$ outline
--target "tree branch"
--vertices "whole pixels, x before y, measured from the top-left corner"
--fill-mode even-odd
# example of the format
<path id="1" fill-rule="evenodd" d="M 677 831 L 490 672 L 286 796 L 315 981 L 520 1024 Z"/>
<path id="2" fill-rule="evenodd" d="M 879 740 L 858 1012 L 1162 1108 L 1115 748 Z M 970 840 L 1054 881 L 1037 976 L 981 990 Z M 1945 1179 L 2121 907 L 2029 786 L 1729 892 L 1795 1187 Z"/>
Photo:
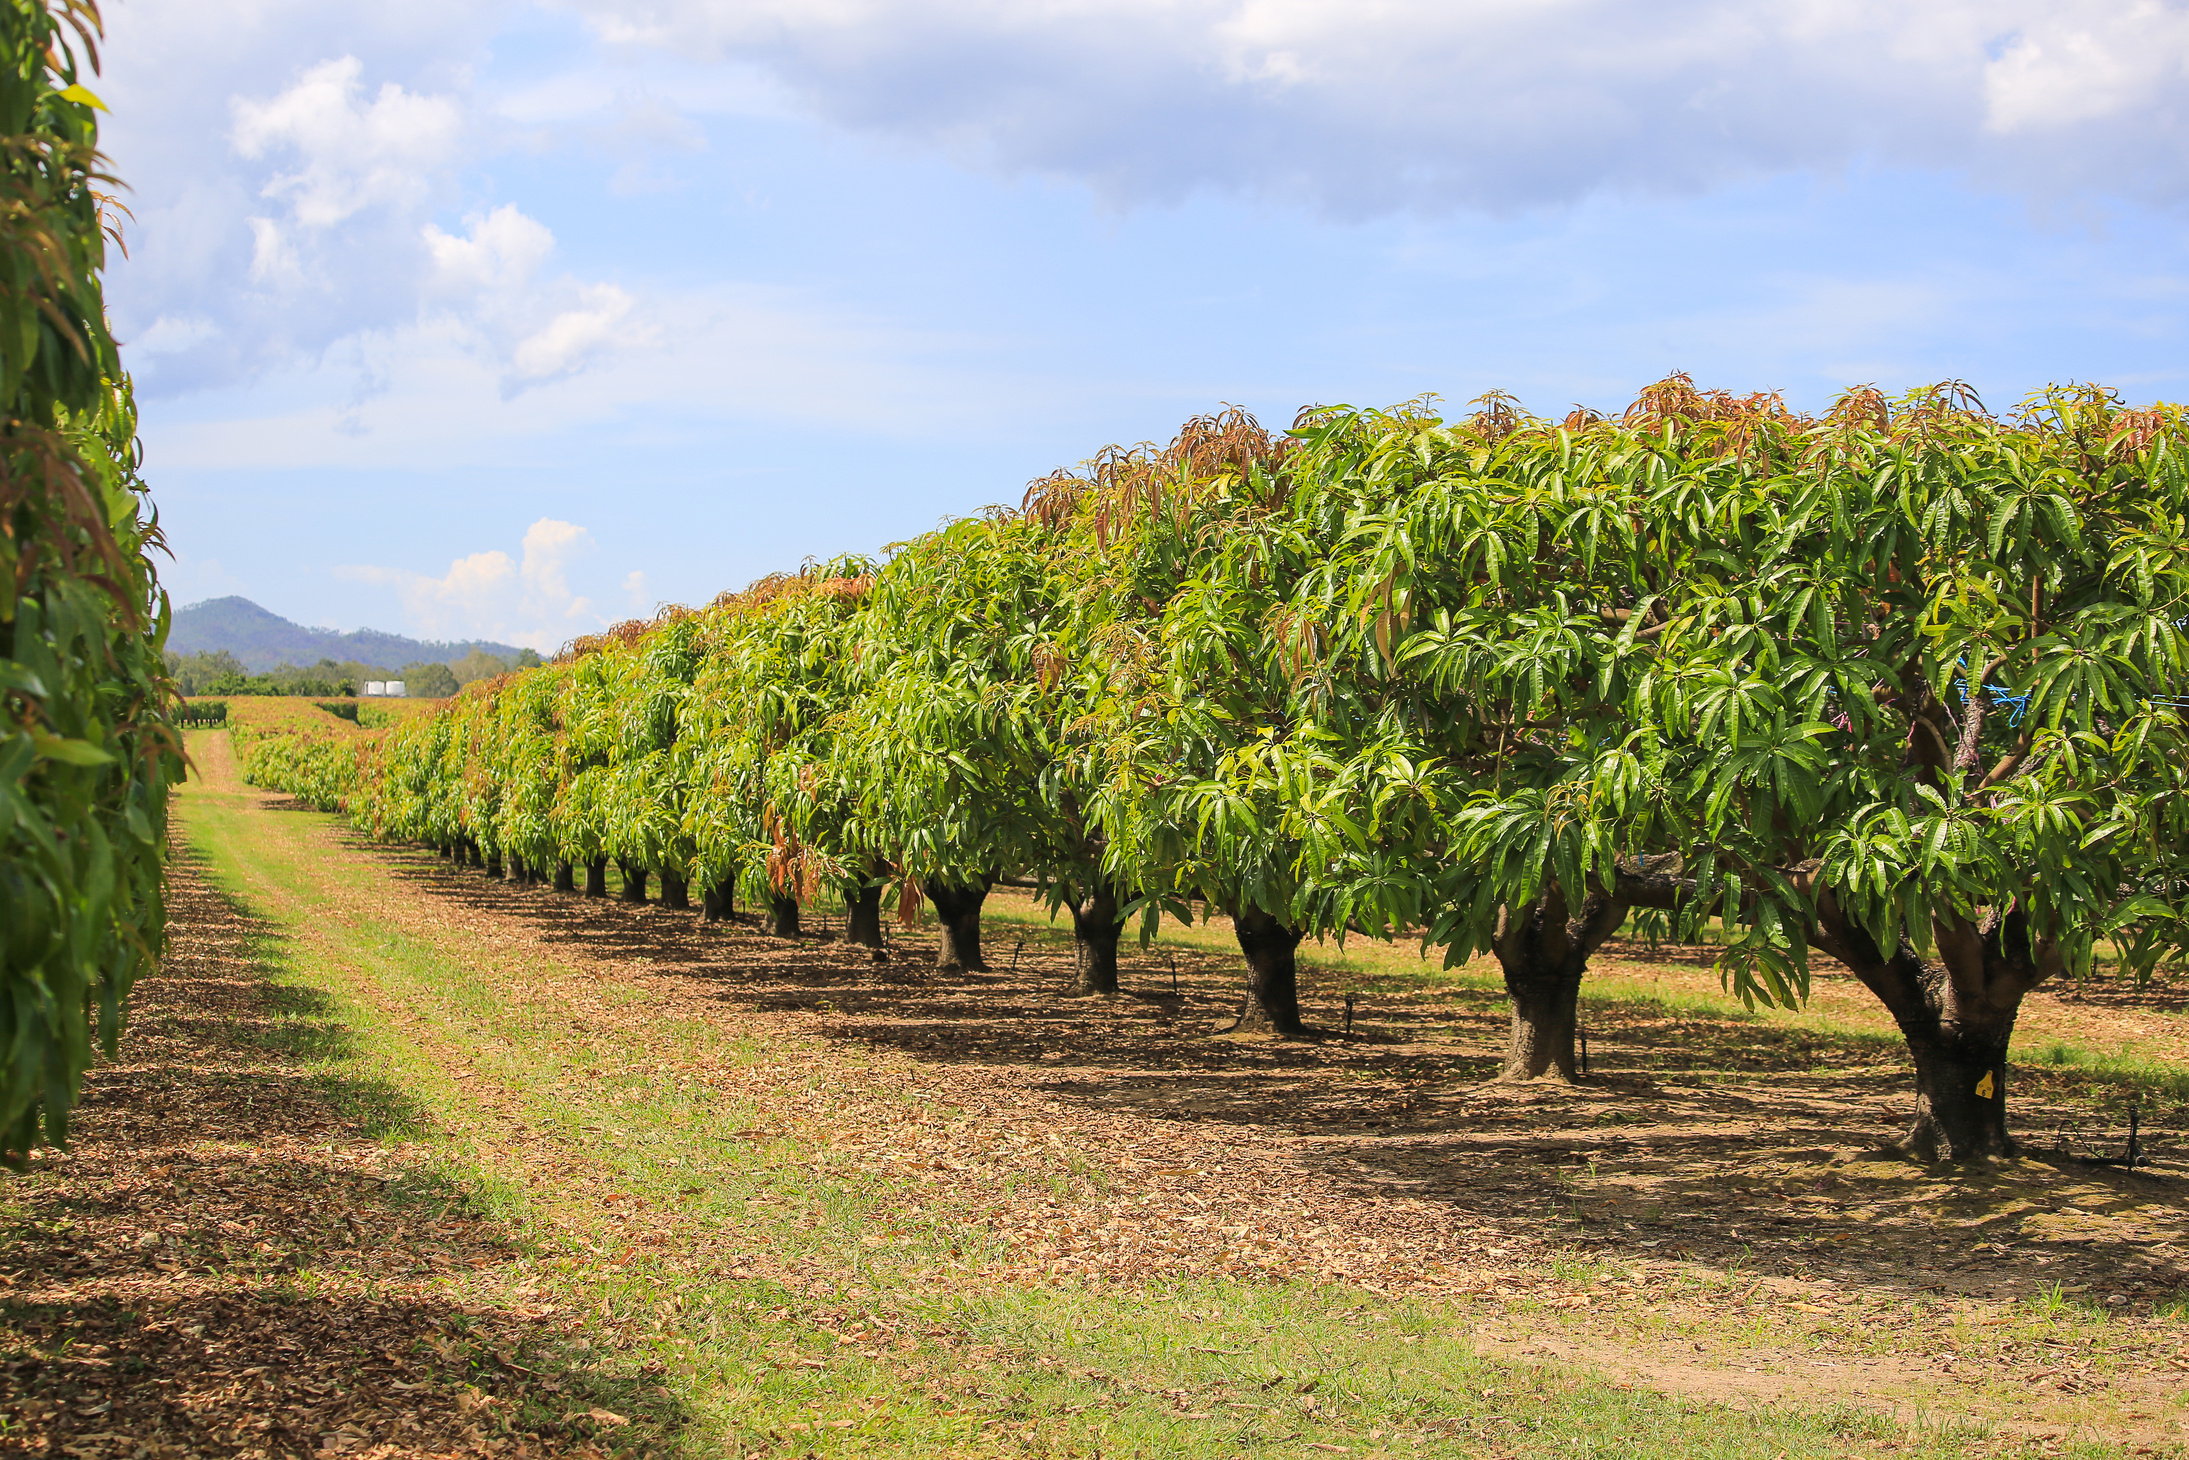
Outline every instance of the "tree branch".
<path id="1" fill-rule="evenodd" d="M 1974 788 L 1978 792 L 1987 791 L 2009 779 L 2019 770 L 2028 756 L 2033 744 L 2033 733 L 2028 727 L 2023 727 L 2014 748 L 2000 759 Z"/>
<path id="2" fill-rule="evenodd" d="M 1694 883 L 1680 875 L 1681 860 L 1675 853 L 1621 859 L 1614 872 L 1612 896 L 1627 908 L 1673 909 L 1683 903 L 1695 890 Z"/>
<path id="3" fill-rule="evenodd" d="M 1936 767 L 1951 763 L 1953 753 L 1946 743 L 1942 733 L 1924 712 L 1911 713 L 1911 731 L 1909 743 L 1912 752 L 1915 747 L 1914 729 L 1920 729 L 1927 733 L 1936 750 L 1936 757 L 1918 756 L 1916 763 Z"/>
<path id="4" fill-rule="evenodd" d="M 1984 688 L 1990 677 L 2005 665 L 2009 655 L 2001 653 L 1968 682 L 1952 764 L 1954 773 L 1965 776 L 1975 769 L 1980 749 L 1980 738 L 1988 706 Z"/>

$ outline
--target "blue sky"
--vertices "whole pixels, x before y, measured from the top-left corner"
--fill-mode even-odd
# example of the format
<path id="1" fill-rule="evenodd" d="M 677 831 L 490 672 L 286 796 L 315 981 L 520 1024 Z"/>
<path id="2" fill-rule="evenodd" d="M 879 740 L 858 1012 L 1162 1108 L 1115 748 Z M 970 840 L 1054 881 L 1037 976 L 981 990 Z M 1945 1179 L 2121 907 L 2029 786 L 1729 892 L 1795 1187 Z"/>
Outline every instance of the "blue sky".
<path id="1" fill-rule="evenodd" d="M 136 216 L 110 295 L 143 407 L 147 468 L 177 558 L 165 576 L 178 602 L 237 592 L 304 622 L 555 644 L 662 602 L 700 600 L 811 556 L 881 548 L 1115 442 L 1167 436 L 1184 416 L 1232 401 L 1281 422 L 1302 404 L 1512 391 L 1540 410 L 1616 405 L 1668 370 L 1820 406 L 1845 385 L 1967 379 L 1999 405 L 2051 379 L 2101 379 L 2140 399 L 2189 394 L 2183 200 L 2189 189 L 2189 10 L 2156 0 L 1791 0 L 1773 8 L 1701 0 L 899 0 L 374 0 L 109 0 L 108 145 Z"/>

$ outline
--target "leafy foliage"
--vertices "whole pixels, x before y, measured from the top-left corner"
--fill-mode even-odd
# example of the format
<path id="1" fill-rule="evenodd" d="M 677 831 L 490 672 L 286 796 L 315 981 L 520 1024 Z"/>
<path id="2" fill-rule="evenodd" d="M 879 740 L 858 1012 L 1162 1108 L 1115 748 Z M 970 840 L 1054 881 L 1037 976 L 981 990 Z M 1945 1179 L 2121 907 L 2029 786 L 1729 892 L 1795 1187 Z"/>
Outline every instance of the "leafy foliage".
<path id="1" fill-rule="evenodd" d="M 16 1157 L 41 1140 L 61 1140 L 94 1042 L 114 1040 L 128 988 L 158 954 L 164 920 L 160 876 L 167 791 L 182 765 L 160 653 L 169 611 L 149 558 L 161 539 L 138 472 L 134 409 L 105 320 L 100 278 L 107 240 L 93 95 L 79 79 L 95 62 L 99 17 L 89 0 L 7 0 L 0 8 L 0 486 L 0 909 L 0 1153 Z"/>
<path id="2" fill-rule="evenodd" d="M 1732 929 L 1722 972 L 1746 999 L 1799 1001 L 1812 945 L 1845 956 L 1908 1027 L 2004 1020 L 2027 987 L 2110 944 L 2137 968 L 2183 949 L 2188 849 L 2189 426 L 2175 409 L 2128 410 L 2100 389 L 2051 390 L 2000 419 L 1955 387 L 1890 399 L 1858 390 L 1817 418 L 1670 378 L 1616 418 L 1534 419 L 1500 396 L 1451 421 L 1419 401 L 1388 410 L 1314 409 L 1278 437 L 1235 410 L 1194 421 L 1169 446 L 1116 450 L 1034 484 L 1023 508 L 945 525 L 877 563 L 844 559 L 582 642 L 554 665 L 473 685 L 445 713 L 401 727 L 363 759 L 351 810 L 381 834 L 506 849 L 535 863 L 611 856 L 760 894 L 1020 875 L 1063 900 L 1101 886 L 1148 913 L 1206 902 L 1292 929 L 1427 938 L 1459 959 L 1492 947 L 1511 909 L 1610 897 L 1638 858 L 1679 869 L 1671 923 Z"/>

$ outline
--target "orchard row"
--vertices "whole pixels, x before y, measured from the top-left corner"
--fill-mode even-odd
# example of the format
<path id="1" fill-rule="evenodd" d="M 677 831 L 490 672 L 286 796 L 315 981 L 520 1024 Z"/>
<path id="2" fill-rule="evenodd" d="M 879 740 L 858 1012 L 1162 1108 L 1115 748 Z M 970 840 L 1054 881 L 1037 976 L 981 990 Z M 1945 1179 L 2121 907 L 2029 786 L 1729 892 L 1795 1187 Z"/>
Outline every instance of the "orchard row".
<path id="1" fill-rule="evenodd" d="M 270 737 L 252 749 L 252 774 L 345 810 L 360 827 L 577 891 L 620 862 L 625 884 L 722 915 L 735 898 L 761 903 L 782 930 L 825 887 L 844 899 L 850 937 L 879 945 L 884 901 L 925 897 L 941 921 L 944 965 L 978 968 L 981 899 L 1001 880 L 1029 883 L 1073 916 L 1084 993 L 1114 989 L 1119 936 L 1200 904 L 1229 914 L 1245 961 L 1242 1028 L 1300 1033 L 1293 950 L 1309 934 L 1406 938 L 1500 961 L 1514 1010 L 1507 1078 L 1572 1077 L 1575 998 L 1593 949 L 1631 919 L 1675 937 L 1720 929 L 1723 977 L 1747 999 L 1803 999 L 1812 950 L 1837 958 L 1887 1006 L 1908 1041 L 1917 1083 L 1911 1153 L 1955 1159 L 2007 1152 L 2008 1044 L 2025 993 L 2100 956 L 2145 968 L 2181 953 L 2189 869 L 2184 625 L 2189 606 L 2189 425 L 2174 407 L 2128 410 L 2101 389 L 2050 390 L 2001 418 L 1952 387 L 1894 399 L 1854 390 L 1821 418 L 1671 378 L 1615 418 L 1534 419 L 1499 397 L 1449 421 L 1425 406 L 1314 409 L 1277 435 L 1236 411 L 1191 422 L 1170 445 L 1116 450 L 1034 484 L 1021 507 L 950 523 L 875 560 L 841 559 L 579 642 L 552 664 L 472 686 L 443 710 L 370 737 Z"/>

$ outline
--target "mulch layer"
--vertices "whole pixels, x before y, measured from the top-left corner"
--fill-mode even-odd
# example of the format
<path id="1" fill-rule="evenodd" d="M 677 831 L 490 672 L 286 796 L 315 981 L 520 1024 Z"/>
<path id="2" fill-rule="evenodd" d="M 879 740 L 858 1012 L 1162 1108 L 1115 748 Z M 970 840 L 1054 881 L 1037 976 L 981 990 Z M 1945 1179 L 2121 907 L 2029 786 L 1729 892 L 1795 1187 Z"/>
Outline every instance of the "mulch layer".
<path id="1" fill-rule="evenodd" d="M 119 1059 L 93 1072 L 67 1152 L 44 1153 L 0 1190 L 0 1453 L 78 1457 L 498 1456 L 597 1454 L 594 1437 L 621 1427 L 612 1379 L 576 1368 L 542 1314 L 469 1308 L 446 1297 L 446 1274 L 513 1261 L 516 1251 L 454 1191 L 424 1179 L 378 1136 L 403 1115 L 386 1091 L 334 1086 L 314 1058 L 343 1036 L 309 994 L 267 980 L 265 958 L 278 954 L 277 934 L 221 898 L 187 856 L 171 870 L 173 944 L 160 973 L 141 984 Z"/>

